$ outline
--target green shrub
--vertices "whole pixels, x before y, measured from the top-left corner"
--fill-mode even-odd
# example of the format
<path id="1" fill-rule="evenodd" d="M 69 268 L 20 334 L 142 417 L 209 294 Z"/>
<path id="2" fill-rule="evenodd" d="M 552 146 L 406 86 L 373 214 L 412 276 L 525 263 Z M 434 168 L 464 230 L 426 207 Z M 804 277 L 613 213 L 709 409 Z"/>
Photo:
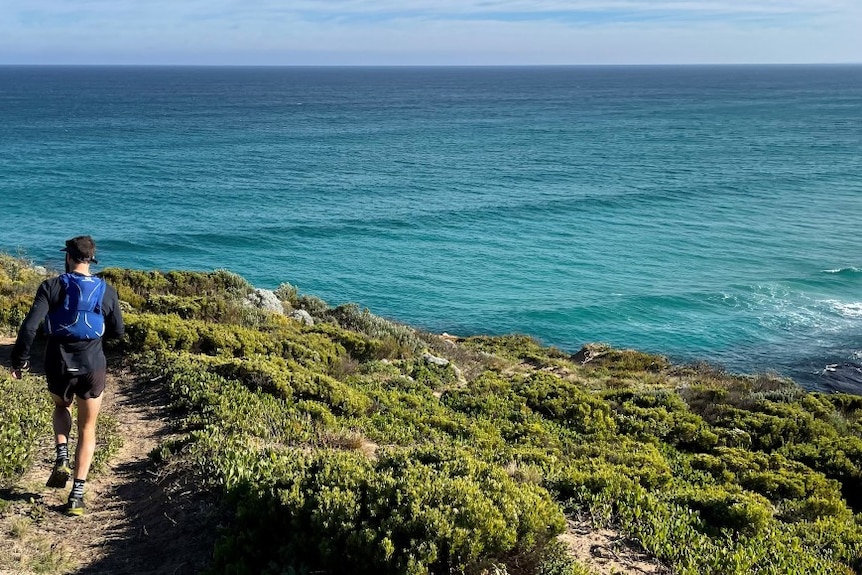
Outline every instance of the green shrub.
<path id="1" fill-rule="evenodd" d="M 846 417 L 850 417 L 862 414 L 862 395 L 854 395 L 843 393 L 833 393 L 829 394 L 813 393 L 810 395 L 818 398 L 822 401 L 827 401 L 833 405 L 840 413 Z"/>
<path id="2" fill-rule="evenodd" d="M 558 540 L 555 540 L 550 542 L 544 550 L 542 550 L 542 554 L 535 569 L 536 575 L 591 575 L 592 572 L 572 558 L 566 546 Z"/>
<path id="3" fill-rule="evenodd" d="M 513 384 L 513 391 L 525 399 L 529 408 L 545 417 L 561 423 L 580 433 L 589 434 L 605 434 L 612 433 L 617 429 L 608 404 L 600 398 L 587 393 L 576 385 L 551 374 L 539 372 L 529 376 L 522 381 Z"/>
<path id="4" fill-rule="evenodd" d="M 831 517 L 822 517 L 812 522 L 802 522 L 794 525 L 791 532 L 799 539 L 804 547 L 808 549 L 819 550 L 825 558 L 834 561 L 847 565 L 856 573 L 862 573 L 862 515 L 855 523 Z"/>
<path id="5" fill-rule="evenodd" d="M 293 361 L 286 361 L 281 358 L 270 358 L 263 356 L 255 356 L 248 358 L 236 359 L 221 363 L 213 363 L 210 369 L 227 378 L 241 381 L 248 388 L 254 390 L 258 389 L 284 399 L 290 399 L 294 401 L 313 400 L 321 402 L 337 413 L 355 415 L 365 413 L 371 407 L 371 400 L 361 392 L 327 375 L 314 372 Z"/>
<path id="6" fill-rule="evenodd" d="M 421 343 L 413 329 L 408 326 L 391 321 L 372 314 L 368 309 L 361 309 L 355 304 L 345 304 L 328 311 L 327 316 L 335 321 L 344 329 L 363 334 L 373 340 L 384 341 L 391 340 L 400 351 L 397 355 L 403 357 L 417 352 L 421 347 Z"/>
<path id="7" fill-rule="evenodd" d="M 43 268 L 38 268 L 30 261 L 22 257 L 17 257 L 6 254 L 0 252 L 0 296 L 7 297 L 13 297 L 19 295 L 34 295 L 40 283 L 51 274 Z"/>
<path id="8" fill-rule="evenodd" d="M 620 350 L 601 345 L 589 346 L 580 352 L 582 354 L 589 353 L 589 357 L 577 355 L 573 358 L 580 362 L 585 362 L 585 366 L 590 370 L 606 370 L 612 373 L 631 373 L 650 372 L 657 373 L 668 369 L 671 365 L 667 357 L 628 349 Z"/>
<path id="9" fill-rule="evenodd" d="M 538 340 L 526 335 L 515 334 L 509 335 L 492 337 L 486 336 L 477 336 L 466 338 L 462 344 L 465 348 L 503 357 L 512 360 L 525 362 L 540 367 L 553 364 L 560 361 L 565 361 L 569 360 L 569 354 L 552 347 L 543 347 Z"/>
<path id="10" fill-rule="evenodd" d="M 167 294 L 151 294 L 145 300 L 144 311 L 155 314 L 174 314 L 183 319 L 203 319 L 201 310 L 204 298 L 202 297 L 186 297 Z"/>
<path id="11" fill-rule="evenodd" d="M 445 366 L 438 365 L 421 360 L 417 360 L 411 364 L 410 376 L 417 382 L 430 388 L 438 390 L 443 389 L 454 384 L 458 381 L 457 375 L 451 363 Z"/>
<path id="12" fill-rule="evenodd" d="M 16 480 L 29 466 L 38 447 L 39 440 L 47 437 L 50 432 L 52 407 L 47 395 L 44 391 L 44 383 L 37 379 L 29 376 L 19 380 L 12 379 L 11 376 L 0 374 L 0 396 L 3 400 L 0 404 L 0 477 L 0 485 L 8 484 Z"/>
<path id="13" fill-rule="evenodd" d="M 268 331 L 229 324 L 221 324 L 192 320 L 184 320 L 175 315 L 139 314 L 129 314 L 126 318 L 126 331 L 131 350 L 138 352 L 161 350 L 168 351 L 187 351 L 206 354 L 239 357 L 261 354 L 270 354 L 310 365 L 314 364 L 331 365 L 344 355 L 344 349 L 324 335 L 302 332 L 286 323 L 277 325 Z"/>
<path id="14" fill-rule="evenodd" d="M 654 445 L 632 441 L 624 438 L 608 442 L 594 441 L 568 446 L 566 452 L 568 465 L 584 473 L 592 473 L 600 476 L 607 472 L 632 480 L 649 489 L 660 489 L 669 485 L 673 478 L 671 469 L 665 457 Z"/>
<path id="15" fill-rule="evenodd" d="M 410 352 L 405 349 L 392 349 L 388 347 L 380 339 L 373 339 L 366 335 L 347 330 L 332 324 L 320 323 L 307 329 L 307 333 L 318 333 L 324 335 L 344 348 L 351 358 L 359 362 L 366 362 L 378 359 L 387 359 L 404 356 Z"/>
<path id="16" fill-rule="evenodd" d="M 0 301 L 0 328 L 10 332 L 17 331 L 27 314 L 33 302 L 34 295 L 36 291 L 34 287 L 33 293 L 4 297 Z"/>
<path id="17" fill-rule="evenodd" d="M 843 437 L 818 437 L 809 443 L 789 445 L 780 451 L 789 458 L 803 463 L 811 468 L 840 483 L 843 494 L 848 504 L 857 512 L 862 512 L 862 439 L 854 436 Z"/>
<path id="18" fill-rule="evenodd" d="M 735 490 L 731 491 L 716 487 L 701 488 L 689 490 L 675 496 L 674 501 L 698 512 L 705 523 L 709 528 L 719 530 L 725 529 L 750 535 L 761 533 L 767 528 L 773 516 L 768 500 L 755 494 Z"/>
<path id="19" fill-rule="evenodd" d="M 447 390 L 441 398 L 442 402 L 450 408 L 460 412 L 472 415 L 499 416 L 505 418 L 512 417 L 522 417 L 526 410 L 527 402 L 524 398 L 514 393 L 511 382 L 492 372 L 486 372 L 462 388 L 455 388 Z"/>
<path id="20" fill-rule="evenodd" d="M 752 449 L 764 451 L 774 451 L 786 445 L 804 443 L 811 441 L 820 436 L 832 437 L 836 435 L 836 431 L 826 423 L 818 420 L 798 406 L 763 401 L 755 405 L 752 411 L 723 405 L 716 410 L 718 414 L 712 424 L 717 427 L 740 430 L 745 433 L 750 440 Z"/>
<path id="21" fill-rule="evenodd" d="M 431 389 L 421 384 L 406 378 L 402 377 L 380 380 L 370 376 L 355 384 L 372 402 L 366 417 L 356 423 L 366 436 L 377 442 L 396 445 L 414 445 L 418 443 L 439 441 L 450 442 L 453 434 L 466 427 L 455 422 L 453 418 L 456 414 L 447 413 L 434 396 Z M 466 418 L 461 417 L 460 422 L 466 422 Z"/>
<path id="22" fill-rule="evenodd" d="M 285 282 L 280 284 L 274 293 L 279 300 L 293 308 L 297 307 L 298 303 L 298 289 L 290 283 Z"/>
<path id="23" fill-rule="evenodd" d="M 48 277 L 48 272 L 42 268 L 37 268 L 29 261 L 23 258 L 0 253 L 0 333 L 12 333 L 16 332 L 30 308 L 40 283 Z"/>
<path id="24" fill-rule="evenodd" d="M 812 520 L 825 515 L 849 518 L 850 514 L 842 497 L 839 482 L 825 478 L 822 474 L 800 463 L 788 459 L 780 454 L 766 454 L 734 448 L 718 448 L 714 455 L 697 455 L 690 461 L 693 468 L 707 471 L 719 482 L 727 485 L 735 484 L 766 497 L 776 505 L 784 519 L 795 521 L 802 520 Z"/>
<path id="25" fill-rule="evenodd" d="M 258 357 L 249 359 L 246 366 L 239 360 L 225 360 L 185 354 L 159 353 L 140 357 L 137 363 L 140 369 L 153 379 L 158 379 L 170 395 L 174 409 L 185 416 L 178 428 L 188 431 L 207 429 L 218 430 L 219 437 L 248 435 L 268 441 L 276 441 L 287 444 L 310 440 L 314 435 L 311 421 L 321 417 L 313 417 L 308 402 L 287 403 L 278 395 L 261 391 L 273 383 L 266 380 L 267 374 L 281 374 L 276 367 L 280 360 Z M 322 404 L 317 412 L 322 418 L 323 410 L 334 423 L 333 415 Z"/>
<path id="26" fill-rule="evenodd" d="M 249 306 L 245 301 L 221 295 L 199 296 L 180 296 L 169 294 L 150 294 L 140 307 L 141 311 L 157 314 L 173 314 L 178 316 L 182 319 L 195 319 L 210 322 L 238 324 L 248 327 L 255 327 L 264 326 L 269 322 L 278 321 L 271 318 L 279 315 Z"/>
<path id="27" fill-rule="evenodd" d="M 432 450 L 387 452 L 375 463 L 355 453 L 324 451 L 311 454 L 293 453 L 279 459 L 274 491 L 239 488 L 236 495 L 244 500 L 236 525 L 223 540 L 216 558 L 217 570 L 242 568 L 251 572 L 266 572 L 266 566 L 303 564 L 353 573 L 412 574 L 463 572 L 491 562 L 503 563 L 508 556 L 543 546 L 565 526 L 563 516 L 544 491 L 535 486 L 515 483 L 497 468 L 482 463 L 463 453 Z"/>
<path id="28" fill-rule="evenodd" d="M 154 294 L 188 297 L 212 295 L 225 295 L 241 298 L 248 294 L 252 289 L 249 283 L 242 277 L 226 270 L 218 270 L 211 272 L 173 271 L 165 273 L 158 271 L 143 271 L 114 268 L 106 268 L 99 275 L 116 287 L 126 287 L 144 298 Z"/>
<path id="29" fill-rule="evenodd" d="M 294 307 L 305 310 L 315 319 L 319 321 L 325 321 L 327 318 L 327 312 L 330 310 L 328 304 L 322 299 L 318 297 L 309 295 L 300 295 L 297 299 Z"/>
<path id="30" fill-rule="evenodd" d="M 658 439 L 682 449 L 698 451 L 707 451 L 718 443 L 719 437 L 701 417 L 689 411 L 687 404 L 677 394 L 667 390 L 641 392 L 625 391 L 616 391 L 604 396 L 611 404 L 619 432 L 648 440 Z"/>
<path id="31" fill-rule="evenodd" d="M 294 396 L 294 389 L 291 383 L 289 364 L 282 358 L 259 355 L 249 357 L 213 364 L 209 369 L 226 378 L 240 381 L 245 387 L 253 391 L 260 390 L 277 397 L 290 398 Z"/>
<path id="32" fill-rule="evenodd" d="M 715 487 L 651 492 L 614 472 L 586 473 L 570 469 L 554 483 L 560 497 L 567 499 L 569 508 L 582 513 L 585 507 L 597 524 L 612 524 L 637 541 L 650 553 L 668 563 L 674 571 L 683 574 L 746 575 L 754 572 L 778 575 L 788 573 L 846 574 L 846 565 L 854 560 L 846 551 L 852 548 L 856 529 L 840 522 L 842 534 L 830 542 L 825 536 L 808 546 L 796 535 L 795 527 L 786 527 L 772 519 L 768 504 L 762 498 L 740 491 L 726 491 Z"/>

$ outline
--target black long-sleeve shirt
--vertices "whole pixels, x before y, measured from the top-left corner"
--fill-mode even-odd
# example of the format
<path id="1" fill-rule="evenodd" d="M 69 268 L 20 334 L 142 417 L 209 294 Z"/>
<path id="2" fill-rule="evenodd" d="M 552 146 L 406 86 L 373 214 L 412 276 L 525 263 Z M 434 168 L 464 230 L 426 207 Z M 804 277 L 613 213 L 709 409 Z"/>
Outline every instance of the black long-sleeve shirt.
<path id="1" fill-rule="evenodd" d="M 102 339 L 75 341 L 63 341 L 49 337 L 45 353 L 45 365 L 46 375 L 50 378 L 62 377 L 70 368 L 81 374 L 102 370 L 107 367 L 102 345 Z M 16 342 L 11 353 L 12 368 L 19 368 L 29 361 L 31 348 L 40 324 L 52 308 L 62 304 L 64 296 L 64 287 L 58 276 L 41 282 L 31 307 L 19 330 Z M 124 332 L 124 325 L 116 290 L 107 284 L 101 307 L 102 314 L 105 318 L 105 337 L 121 337 Z"/>

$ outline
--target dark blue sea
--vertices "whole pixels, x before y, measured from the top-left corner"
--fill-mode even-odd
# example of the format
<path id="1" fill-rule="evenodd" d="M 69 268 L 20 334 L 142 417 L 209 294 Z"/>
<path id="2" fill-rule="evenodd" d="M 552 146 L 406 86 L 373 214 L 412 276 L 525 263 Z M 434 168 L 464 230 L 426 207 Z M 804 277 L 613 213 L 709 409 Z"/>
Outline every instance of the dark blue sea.
<path id="1" fill-rule="evenodd" d="M 67 237 L 89 232 L 98 240 L 101 264 L 147 269 L 231 269 L 266 289 L 287 281 L 334 304 L 354 301 L 376 313 L 430 330 L 460 335 L 522 332 L 569 351 L 594 341 L 662 353 L 679 362 L 707 361 L 734 372 L 779 372 L 812 389 L 862 390 L 862 327 L 862 66 L 737 67 L 342 68 L 0 67 L 0 251 L 22 252 L 37 263 L 61 266 L 59 249 Z"/>

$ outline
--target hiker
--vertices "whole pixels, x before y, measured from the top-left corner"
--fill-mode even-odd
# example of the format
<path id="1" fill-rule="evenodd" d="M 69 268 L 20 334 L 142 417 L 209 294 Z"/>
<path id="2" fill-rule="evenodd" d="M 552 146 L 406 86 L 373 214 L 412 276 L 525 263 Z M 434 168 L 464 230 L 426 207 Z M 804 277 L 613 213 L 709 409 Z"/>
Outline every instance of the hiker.
<path id="1" fill-rule="evenodd" d="M 72 472 L 69 466 L 68 439 L 72 428 L 71 405 L 76 397 L 78 439 L 74 463 L 74 478 L 66 509 L 67 514 L 77 516 L 84 514 L 83 491 L 95 449 L 95 429 L 106 383 L 107 364 L 102 345 L 102 338 L 123 336 L 124 326 L 116 290 L 101 279 L 91 275 L 89 265 L 97 263 L 95 241 L 89 236 L 79 236 L 66 241 L 65 274 L 41 282 L 31 308 L 21 326 L 11 356 L 13 377 L 18 378 L 28 369 L 31 347 L 40 323 L 44 320 L 47 339 L 45 354 L 45 371 L 49 391 L 54 402 L 53 425 L 56 441 L 56 460 L 47 487 L 64 488 Z"/>

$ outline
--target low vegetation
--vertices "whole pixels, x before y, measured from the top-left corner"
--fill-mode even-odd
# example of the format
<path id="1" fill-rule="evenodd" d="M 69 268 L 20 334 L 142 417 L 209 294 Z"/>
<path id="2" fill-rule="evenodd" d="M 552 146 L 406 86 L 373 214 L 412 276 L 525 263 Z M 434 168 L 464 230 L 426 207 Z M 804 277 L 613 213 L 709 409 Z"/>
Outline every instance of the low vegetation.
<path id="1" fill-rule="evenodd" d="M 475 337 L 450 341 L 379 318 L 356 306 L 331 307 L 285 283 L 275 292 L 287 315 L 259 309 L 246 302 L 254 287 L 232 273 L 150 272 L 110 269 L 101 274 L 117 288 L 126 309 L 128 331 L 124 344 L 131 368 L 163 392 L 171 404 L 180 438 L 164 443 L 153 456 L 192 477 L 201 490 L 215 493 L 221 503 L 223 530 L 213 554 L 212 573 L 352 573 L 577 575 L 589 572 L 570 558 L 555 537 L 566 530 L 566 516 L 589 516 L 595 525 L 617 528 L 678 573 L 848 574 L 862 570 L 862 396 L 811 394 L 778 377 L 728 375 L 704 366 L 673 366 L 663 357 L 593 345 L 574 355 L 541 345 L 527 336 Z M 28 466 L 47 414 L 35 396 L 4 405 L 0 479 L 10 483 Z M 9 257 L 0 261 L 0 325 L 11 331 L 19 321 L 41 276 Z M 27 384 L 0 377 L 1 393 L 30 397 Z M 305 310 L 315 325 L 289 318 L 293 310 Z"/>

